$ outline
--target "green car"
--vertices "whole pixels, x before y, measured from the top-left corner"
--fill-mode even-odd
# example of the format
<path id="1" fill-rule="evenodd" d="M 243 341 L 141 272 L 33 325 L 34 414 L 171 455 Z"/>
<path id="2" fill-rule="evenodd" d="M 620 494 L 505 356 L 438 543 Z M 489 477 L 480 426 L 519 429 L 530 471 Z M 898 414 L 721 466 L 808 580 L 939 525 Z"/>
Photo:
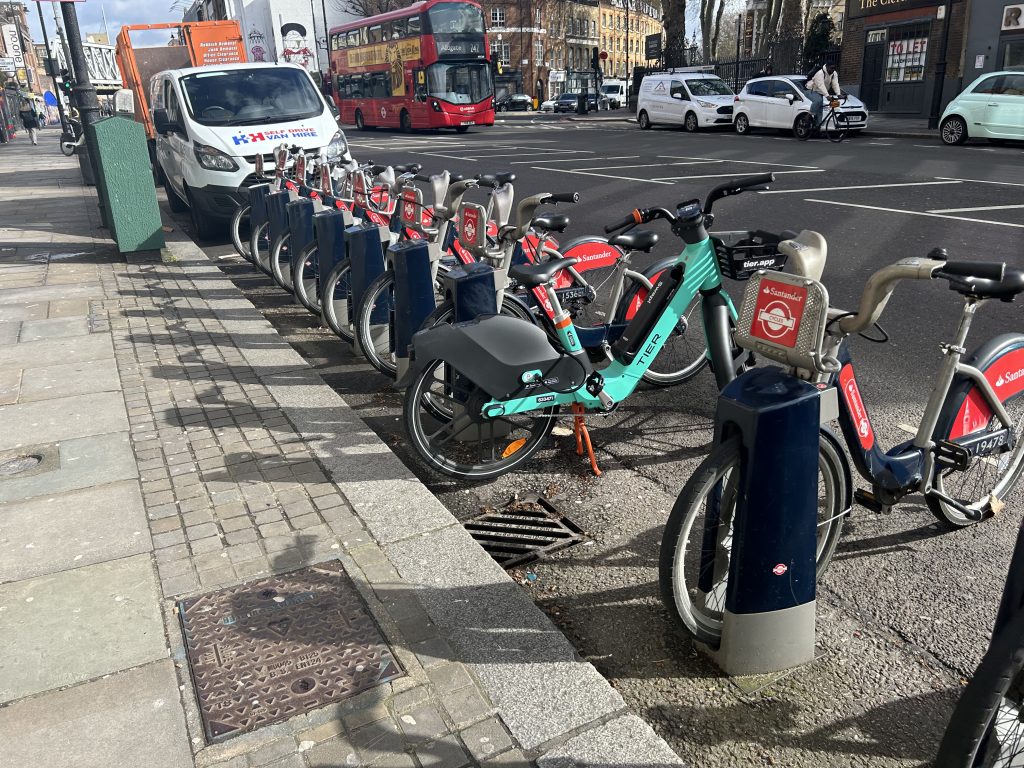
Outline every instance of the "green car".
<path id="1" fill-rule="evenodd" d="M 943 142 L 948 145 L 961 144 L 969 138 L 986 138 L 990 140 L 1024 140 L 1024 71 L 1004 71 L 982 75 L 973 82 L 946 107 L 940 123 L 940 135 Z"/>

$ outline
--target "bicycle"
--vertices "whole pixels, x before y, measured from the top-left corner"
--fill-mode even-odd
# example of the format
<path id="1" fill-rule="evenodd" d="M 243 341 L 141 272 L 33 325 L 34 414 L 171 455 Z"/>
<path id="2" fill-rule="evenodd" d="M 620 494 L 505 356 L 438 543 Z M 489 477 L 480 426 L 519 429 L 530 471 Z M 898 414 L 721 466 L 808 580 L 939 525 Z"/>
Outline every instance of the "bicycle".
<path id="1" fill-rule="evenodd" d="M 78 148 L 84 145 L 85 141 L 85 135 L 81 121 L 70 116 L 65 118 L 60 139 L 60 148 L 63 155 L 69 157 L 75 154 Z"/>
<path id="2" fill-rule="evenodd" d="M 806 141 L 816 134 L 824 134 L 832 143 L 840 143 L 848 136 L 848 129 L 846 117 L 842 112 L 838 111 L 840 106 L 846 101 L 847 97 L 844 93 L 841 97 L 829 97 L 823 108 L 827 106 L 827 111 L 823 115 L 821 120 L 815 126 L 813 116 L 810 112 L 803 112 L 797 118 L 794 124 L 794 134 L 799 140 Z"/>
<path id="3" fill-rule="evenodd" d="M 935 768 L 971 768 L 975 766 L 1019 766 L 1024 764 L 1024 581 L 1024 526 L 1019 531 L 995 621 L 991 640 L 972 678 L 963 690 L 944 733 L 934 764 Z"/>
<path id="4" fill-rule="evenodd" d="M 775 176 L 771 173 L 728 182 L 713 189 L 703 205 L 697 199 L 678 204 L 675 214 L 663 208 L 638 210 L 605 231 L 612 232 L 659 219 L 667 220 L 686 246 L 652 287 L 638 311 L 613 344 L 606 339 L 595 348 L 585 348 L 569 314 L 562 308 L 554 284 L 559 273 L 576 263 L 570 258 L 511 267 L 510 275 L 527 288 L 542 288 L 552 308 L 552 335 L 542 327 L 498 314 L 455 325 L 438 324 L 415 335 L 410 368 L 398 386 L 407 386 L 403 412 L 406 431 L 417 454 L 434 470 L 459 479 L 483 480 L 499 476 L 525 463 L 541 446 L 553 428 L 560 406 L 569 404 L 580 418 L 585 411 L 609 412 L 631 395 L 695 298 L 700 294 L 707 349 L 719 388 L 724 387 L 744 364 L 730 338 L 736 312 L 723 288 L 718 252 L 706 229 L 712 222 L 714 201 L 771 183 Z M 542 195 L 521 203 L 535 206 L 546 201 Z M 600 358 L 600 371 L 591 358 Z"/>
<path id="5" fill-rule="evenodd" d="M 835 399 L 842 435 L 859 474 L 871 484 L 871 491 L 857 490 L 852 498 L 875 512 L 887 512 L 909 494 L 921 492 L 931 512 L 951 529 L 972 524 L 997 511 L 1024 468 L 1024 334 L 1010 333 L 994 338 L 968 356 L 964 345 L 977 308 L 988 299 L 1011 301 L 1024 290 L 1024 270 L 1006 269 L 1004 264 L 946 261 L 944 252 L 936 248 L 926 259 L 908 258 L 879 270 L 868 279 L 856 313 L 827 308 L 827 292 L 822 300 L 828 313 L 820 338 L 799 341 L 809 349 L 805 362 L 794 365 L 786 352 L 775 357 L 791 366 L 792 374 L 810 382 Z M 944 358 L 914 438 L 885 452 L 878 445 L 855 373 L 846 339 L 874 327 L 899 281 L 911 279 L 945 279 L 953 290 L 964 296 L 964 305 L 954 342 L 942 345 Z M 718 643 L 731 555 L 731 529 L 738 479 L 743 473 L 744 454 L 738 436 L 726 436 L 685 485 L 668 519 L 661 550 L 660 578 L 663 601 L 687 631 L 703 643 Z M 772 357 L 780 347 L 755 326 L 767 322 L 770 335 L 795 337 L 810 286 L 819 286 L 823 258 L 799 280 L 789 275 L 760 276 L 748 284 L 736 340 L 741 346 Z M 822 431 L 821 467 L 829 482 L 851 488 L 853 477 L 838 439 L 827 429 Z M 823 572 L 835 548 L 847 510 L 839 509 L 832 520 L 819 514 L 818 576 Z M 758 305 L 756 291 L 765 285 L 781 303 L 769 315 Z M 820 525 L 828 520 L 833 525 L 823 540 Z M 794 250 L 794 243 L 781 243 L 780 250 Z M 1015 416 L 1005 407 L 1012 402 Z"/>

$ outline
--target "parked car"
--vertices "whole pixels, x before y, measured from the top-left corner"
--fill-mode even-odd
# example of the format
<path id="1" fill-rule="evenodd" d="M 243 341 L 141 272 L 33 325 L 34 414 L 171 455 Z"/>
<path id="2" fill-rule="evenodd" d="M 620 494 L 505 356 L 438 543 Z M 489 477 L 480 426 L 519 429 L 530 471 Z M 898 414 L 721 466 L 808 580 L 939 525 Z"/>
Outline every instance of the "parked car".
<path id="1" fill-rule="evenodd" d="M 540 104 L 539 109 L 540 112 L 554 112 L 557 103 L 557 99 L 551 99 L 544 101 Z"/>
<path id="2" fill-rule="evenodd" d="M 577 107 L 578 94 L 574 93 L 564 93 L 559 96 L 554 105 L 554 112 L 558 113 L 563 112 L 575 112 Z"/>
<path id="3" fill-rule="evenodd" d="M 810 93 L 806 86 L 807 79 L 805 75 L 787 75 L 751 79 L 747 82 L 734 99 L 733 122 L 736 132 L 742 135 L 754 128 L 792 129 L 799 115 L 811 111 Z M 848 128 L 852 131 L 859 131 L 866 127 L 869 115 L 867 109 L 860 100 L 852 96 L 848 96 L 836 111 L 846 118 Z"/>
<path id="4" fill-rule="evenodd" d="M 945 108 L 940 123 L 940 137 L 946 145 L 961 144 L 969 138 L 986 138 L 991 141 L 1012 140 L 1024 140 L 1024 71 L 1004 71 L 982 75 L 973 82 Z"/>
<path id="5" fill-rule="evenodd" d="M 644 77 L 639 90 L 637 106 L 637 122 L 644 130 L 655 124 L 668 124 L 683 125 L 686 131 L 694 132 L 703 127 L 731 125 L 734 94 L 727 84 L 715 75 L 707 72 L 674 72 L 653 74 Z"/>
<path id="6" fill-rule="evenodd" d="M 495 100 L 495 111 L 501 112 L 510 111 L 533 111 L 533 101 L 530 96 L 523 94 L 508 94 Z"/>
<path id="7" fill-rule="evenodd" d="M 606 96 L 590 91 L 587 95 L 588 110 L 593 111 L 606 111 L 610 109 L 610 101 Z"/>

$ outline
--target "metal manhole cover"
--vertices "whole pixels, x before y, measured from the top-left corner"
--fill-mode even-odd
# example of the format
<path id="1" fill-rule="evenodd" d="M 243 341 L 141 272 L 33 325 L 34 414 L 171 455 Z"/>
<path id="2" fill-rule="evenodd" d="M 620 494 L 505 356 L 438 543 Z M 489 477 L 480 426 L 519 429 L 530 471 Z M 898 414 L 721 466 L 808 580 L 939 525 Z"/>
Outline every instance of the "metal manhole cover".
<path id="1" fill-rule="evenodd" d="M 36 468 L 42 462 L 42 456 L 36 455 L 26 455 L 0 461 L 0 476 L 9 476 L 19 474 Z"/>
<path id="2" fill-rule="evenodd" d="M 500 510 L 488 509 L 481 514 L 464 522 L 464 526 L 475 541 L 479 543 L 490 556 L 506 569 L 532 561 L 546 554 L 578 543 L 585 538 L 582 530 L 562 514 L 545 497 L 531 496 L 523 499 L 515 499 Z"/>
<path id="3" fill-rule="evenodd" d="M 181 601 L 178 605 L 188 654 L 190 669 L 208 741 L 214 742 L 267 725 L 346 698 L 405 674 L 341 563 L 336 561 Z"/>

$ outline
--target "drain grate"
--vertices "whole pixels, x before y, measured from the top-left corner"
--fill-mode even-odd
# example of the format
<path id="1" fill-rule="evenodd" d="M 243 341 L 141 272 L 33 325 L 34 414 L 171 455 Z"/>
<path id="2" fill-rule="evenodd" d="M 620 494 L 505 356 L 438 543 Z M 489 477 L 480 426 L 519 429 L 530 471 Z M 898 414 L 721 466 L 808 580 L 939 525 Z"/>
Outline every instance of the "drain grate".
<path id="1" fill-rule="evenodd" d="M 10 476 L 22 473 L 36 468 L 42 461 L 42 456 L 36 455 L 24 455 L 1 461 L 0 462 L 0 476 Z"/>
<path id="2" fill-rule="evenodd" d="M 207 738 L 214 742 L 298 715 L 328 703 L 336 702 L 405 674 L 341 563 L 335 561 L 181 601 L 178 607 L 185 637 L 190 669 Z"/>
<path id="3" fill-rule="evenodd" d="M 546 499 L 540 496 L 531 496 L 524 499 L 515 499 L 500 510 L 489 510 L 464 522 L 464 526 L 470 534 L 490 556 L 506 569 L 536 560 L 546 554 L 578 543 L 584 539 L 583 531 L 563 515 Z"/>

